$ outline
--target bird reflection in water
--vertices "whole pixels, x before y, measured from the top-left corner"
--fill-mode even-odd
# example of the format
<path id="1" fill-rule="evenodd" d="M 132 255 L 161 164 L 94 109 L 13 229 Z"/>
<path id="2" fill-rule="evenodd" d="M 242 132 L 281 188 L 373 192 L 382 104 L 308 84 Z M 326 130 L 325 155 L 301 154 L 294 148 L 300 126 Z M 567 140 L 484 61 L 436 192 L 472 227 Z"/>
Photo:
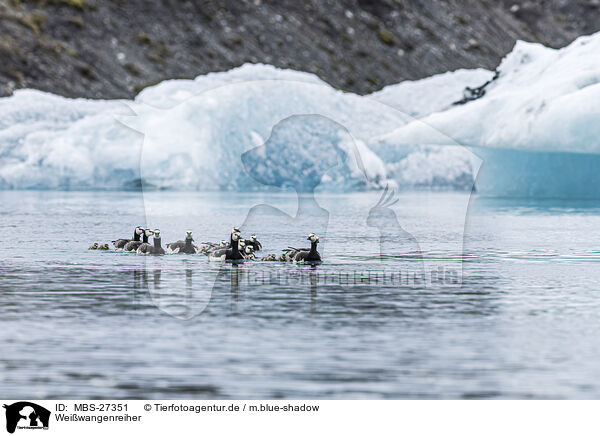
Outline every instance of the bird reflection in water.
<path id="1" fill-rule="evenodd" d="M 312 266 L 306 275 L 305 271 L 284 276 L 278 275 L 274 277 L 270 275 L 264 275 L 260 277 L 252 276 L 248 270 L 236 264 L 229 267 L 221 267 L 215 282 L 203 280 L 201 275 L 190 268 L 180 271 L 155 269 L 151 271 L 137 269 L 133 271 L 133 281 L 134 299 L 138 305 L 142 305 L 143 294 L 147 291 L 151 301 L 146 301 L 163 311 L 178 318 L 189 319 L 199 314 L 207 308 L 214 291 L 217 298 L 221 295 L 226 296 L 228 291 L 230 299 L 230 312 L 235 313 L 239 312 L 239 305 L 243 291 L 259 288 L 263 285 L 270 286 L 275 284 L 290 285 L 290 279 L 298 284 L 298 290 L 306 292 L 310 299 L 310 311 L 314 313 L 317 309 L 317 299 L 320 276 L 316 265 Z"/>

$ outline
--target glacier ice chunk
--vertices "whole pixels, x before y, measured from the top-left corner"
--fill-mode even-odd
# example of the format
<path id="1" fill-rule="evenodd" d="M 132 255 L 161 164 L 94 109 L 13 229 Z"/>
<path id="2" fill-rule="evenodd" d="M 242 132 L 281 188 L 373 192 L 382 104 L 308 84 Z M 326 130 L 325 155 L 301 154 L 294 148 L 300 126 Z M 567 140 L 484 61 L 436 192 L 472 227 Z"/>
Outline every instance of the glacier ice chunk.
<path id="1" fill-rule="evenodd" d="M 485 160 L 477 185 L 479 192 L 494 195 L 599 198 L 600 194 L 594 184 L 596 168 L 590 162 L 597 162 L 595 155 L 600 153 L 600 34 L 581 37 L 565 48 L 556 50 L 537 44 L 519 41 L 498 67 L 499 77 L 489 84 L 482 98 L 429 115 L 418 121 L 409 123 L 378 139 L 381 148 L 402 148 L 408 144 L 447 145 L 449 136 L 458 144 L 472 147 Z"/>
<path id="2" fill-rule="evenodd" d="M 409 187 L 464 187 L 464 151 L 425 149 L 415 143 L 393 149 L 381 146 L 372 140 L 415 120 L 406 111 L 419 116 L 450 106 L 463 86 L 475 86 L 492 74 L 481 70 L 453 72 L 417 82 L 407 82 L 387 88 L 372 96 L 361 96 L 336 90 L 312 74 L 276 68 L 272 66 L 249 64 L 226 72 L 203 75 L 193 80 L 169 80 L 144 90 L 133 100 L 102 100 L 70 99 L 34 90 L 18 90 L 13 96 L 0 99 L 0 189 L 109 189 L 138 188 L 142 185 L 165 189 L 206 190 L 252 190 L 265 188 L 246 173 L 241 161 L 242 154 L 265 143 L 278 123 L 291 116 L 320 115 L 348 130 L 342 141 L 338 132 L 330 132 L 321 138 L 324 144 L 336 144 L 348 157 L 322 176 L 320 189 L 337 191 L 379 187 L 389 183 Z M 325 156 L 322 149 L 316 147 L 302 155 L 302 165 L 317 165 Z M 302 131 L 291 129 L 287 139 L 302 147 Z M 281 154 L 272 162 L 294 155 L 291 149 L 280 149 Z"/>

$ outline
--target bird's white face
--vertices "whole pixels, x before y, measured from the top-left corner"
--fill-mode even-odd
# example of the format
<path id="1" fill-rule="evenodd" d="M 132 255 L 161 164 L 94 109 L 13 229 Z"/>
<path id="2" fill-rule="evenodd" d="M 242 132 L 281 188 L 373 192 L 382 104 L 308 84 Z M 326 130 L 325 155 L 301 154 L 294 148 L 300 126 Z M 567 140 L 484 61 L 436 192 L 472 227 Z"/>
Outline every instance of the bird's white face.
<path id="1" fill-rule="evenodd" d="M 307 239 L 311 241 L 312 242 L 318 242 L 319 240 L 318 236 L 313 233 L 314 234 L 310 234 Z"/>
<path id="2" fill-rule="evenodd" d="M 192 237 L 192 231 L 186 231 L 186 239 L 191 239 Z"/>
<path id="3" fill-rule="evenodd" d="M 225 240 L 221 240 L 220 243 L 221 246 L 225 246 L 227 245 L 227 241 Z"/>
<path id="4" fill-rule="evenodd" d="M 250 239 L 251 239 L 254 243 L 257 239 L 256 235 L 252 235 Z"/>
<path id="5" fill-rule="evenodd" d="M 154 238 L 160 238 L 160 231 L 159 229 L 155 229 L 153 232 Z"/>
<path id="6" fill-rule="evenodd" d="M 135 230 L 135 231 L 137 235 L 141 235 L 143 232 L 144 231 L 143 228 L 139 227 L 138 226 Z"/>
<path id="7" fill-rule="evenodd" d="M 232 235 L 232 239 L 233 241 L 237 241 L 240 237 L 240 233 L 236 232 L 233 232 Z"/>
<path id="8" fill-rule="evenodd" d="M 145 229 L 145 231 L 144 231 L 146 236 L 148 237 L 152 235 L 153 233 L 153 231 L 149 229 Z"/>

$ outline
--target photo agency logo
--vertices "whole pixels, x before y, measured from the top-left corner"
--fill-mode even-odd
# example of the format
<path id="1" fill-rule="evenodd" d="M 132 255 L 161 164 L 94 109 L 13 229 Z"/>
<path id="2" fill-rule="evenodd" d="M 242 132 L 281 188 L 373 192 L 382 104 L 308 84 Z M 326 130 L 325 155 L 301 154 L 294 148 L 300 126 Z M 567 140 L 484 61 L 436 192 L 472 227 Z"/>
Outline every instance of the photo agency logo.
<path id="1" fill-rule="evenodd" d="M 23 401 L 8 405 L 4 404 L 6 420 L 6 428 L 7 432 L 12 434 L 17 430 L 37 430 L 42 429 L 47 430 L 49 427 L 49 423 L 51 412 L 47 409 L 35 403 Z"/>
<path id="2" fill-rule="evenodd" d="M 424 289 L 462 285 L 465 220 L 480 161 L 471 151 L 404 112 L 366 97 L 344 95 L 320 84 L 280 80 L 260 80 L 226 84 L 184 99 L 174 98 L 159 108 L 137 103 L 130 105 L 136 116 L 118 118 L 127 126 L 143 134 L 140 164 L 140 182 L 146 218 L 146 230 L 139 229 L 146 245 L 137 254 L 147 254 L 140 278 L 155 306 L 171 315 L 186 320 L 205 310 L 215 292 L 225 289 L 237 296 L 245 286 L 305 283 L 313 290 L 323 284 L 351 287 L 385 286 Z M 425 189 L 414 194 L 413 187 L 456 189 L 459 184 L 461 194 L 432 200 Z M 426 133 L 419 141 L 395 130 L 416 125 Z M 463 166 L 450 172 L 446 169 L 457 161 Z"/>

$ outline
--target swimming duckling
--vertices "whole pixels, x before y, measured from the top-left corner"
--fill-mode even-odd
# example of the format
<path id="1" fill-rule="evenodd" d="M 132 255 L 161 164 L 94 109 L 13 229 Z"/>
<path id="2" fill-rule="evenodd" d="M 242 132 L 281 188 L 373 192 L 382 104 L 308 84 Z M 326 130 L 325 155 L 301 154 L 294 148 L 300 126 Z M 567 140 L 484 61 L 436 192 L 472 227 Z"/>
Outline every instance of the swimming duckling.
<path id="1" fill-rule="evenodd" d="M 291 262 L 293 261 L 296 254 L 302 251 L 307 251 L 311 250 L 307 248 L 306 249 L 302 249 L 293 247 L 289 247 L 287 248 L 282 250 L 283 252 L 279 258 L 278 259 L 279 261 L 286 262 Z"/>
<path id="2" fill-rule="evenodd" d="M 186 231 L 186 235 L 185 240 L 180 240 L 176 242 L 167 244 L 167 252 L 171 254 L 194 254 L 199 252 L 198 247 L 193 244 L 194 239 L 193 238 L 192 231 Z"/>
<path id="3" fill-rule="evenodd" d="M 243 250 L 242 253 L 244 257 L 244 259 L 249 260 L 256 260 L 256 257 L 253 246 L 249 245 L 246 245 Z"/>
<path id="4" fill-rule="evenodd" d="M 262 245 L 257 239 L 256 235 L 251 235 L 250 239 L 245 239 L 244 241 L 246 245 L 251 246 L 253 247 L 254 251 L 258 251 L 262 250 Z"/>
<path id="5" fill-rule="evenodd" d="M 109 246 L 106 242 L 105 244 L 99 245 L 98 250 L 109 250 Z"/>
<path id="6" fill-rule="evenodd" d="M 216 249 L 223 248 L 228 246 L 228 244 L 226 240 L 221 240 L 221 241 L 217 243 L 207 242 L 202 243 L 201 248 L 200 246 L 199 252 L 208 256 L 208 254 Z"/>
<path id="7" fill-rule="evenodd" d="M 152 230 L 148 229 L 143 229 L 142 241 L 131 241 L 126 244 L 125 245 L 123 249 L 125 251 L 136 251 L 139 246 L 144 243 L 148 243 L 148 239 L 152 234 Z"/>
<path id="8" fill-rule="evenodd" d="M 262 257 L 261 260 L 262 261 L 279 261 L 279 259 L 276 254 L 269 254 L 267 255 Z"/>
<path id="9" fill-rule="evenodd" d="M 233 228 L 231 233 L 230 240 L 230 248 L 222 248 L 212 251 L 209 255 L 209 260 L 214 261 L 223 261 L 242 262 L 244 261 L 244 257 L 243 253 L 239 251 L 240 233 L 237 228 Z"/>
<path id="10" fill-rule="evenodd" d="M 311 246 L 310 250 L 301 250 L 294 254 L 293 261 L 296 263 L 314 263 L 321 262 L 321 257 L 317 250 L 317 245 L 319 242 L 319 237 L 312 232 L 306 239 L 311 241 Z"/>
<path id="11" fill-rule="evenodd" d="M 218 246 L 215 243 L 205 242 L 200 245 L 199 252 L 200 254 L 209 255 L 207 254 Z"/>
<path id="12" fill-rule="evenodd" d="M 112 242 L 115 248 L 115 249 L 120 250 L 124 249 L 125 246 L 128 242 L 133 241 L 139 241 L 141 236 L 144 231 L 143 227 L 142 226 L 138 226 L 134 229 L 133 238 L 131 239 L 118 239 Z"/>
<path id="13" fill-rule="evenodd" d="M 98 243 L 95 243 L 89 247 L 88 250 L 97 250 L 98 248 Z"/>
<path id="14" fill-rule="evenodd" d="M 161 230 L 157 229 L 153 231 L 153 244 L 146 243 L 142 243 L 137 249 L 137 254 L 146 255 L 150 254 L 159 255 L 165 254 L 165 252 L 161 245 L 161 240 L 160 231 Z"/>

